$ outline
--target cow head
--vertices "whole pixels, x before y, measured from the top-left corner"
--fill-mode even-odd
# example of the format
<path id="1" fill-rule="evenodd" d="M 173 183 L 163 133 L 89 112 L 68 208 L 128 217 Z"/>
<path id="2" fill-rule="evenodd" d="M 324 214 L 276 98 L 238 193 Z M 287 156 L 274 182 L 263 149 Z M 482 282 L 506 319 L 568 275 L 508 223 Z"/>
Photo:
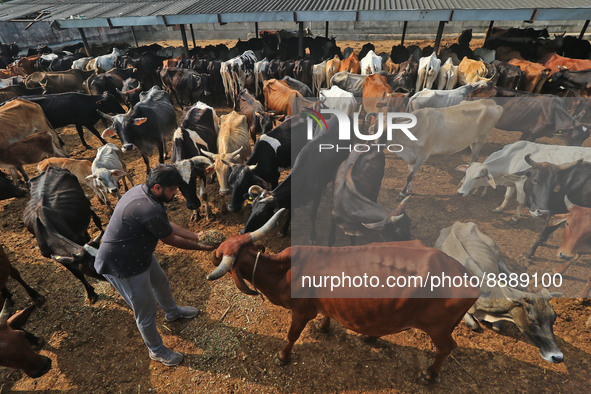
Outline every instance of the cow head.
<path id="1" fill-rule="evenodd" d="M 457 194 L 463 197 L 468 196 L 470 192 L 477 189 L 482 186 L 486 187 L 490 186 L 496 189 L 496 184 L 493 177 L 489 172 L 487 168 L 483 163 L 474 162 L 467 165 L 461 165 L 455 168 L 457 170 L 465 173 L 458 190 L 457 189 Z"/>
<path id="2" fill-rule="evenodd" d="M 271 189 L 270 184 L 258 176 L 253 172 L 256 168 L 257 164 L 253 165 L 239 164 L 234 164 L 231 168 L 231 172 L 228 181 L 232 191 L 230 202 L 228 206 L 228 210 L 234 212 L 239 212 L 243 204 L 244 200 L 250 196 L 249 192 L 251 188 L 258 187 L 257 193 L 261 192 L 263 188 L 268 190 Z"/>
<path id="3" fill-rule="evenodd" d="M 103 118 L 112 123 L 111 127 L 105 129 L 102 133 L 102 138 L 113 137 L 117 134 L 122 142 L 122 151 L 125 152 L 132 150 L 135 146 L 136 135 L 138 134 L 135 128 L 142 125 L 147 121 L 147 117 L 131 118 L 132 108 L 126 114 L 111 116 L 97 110 L 97 113 Z"/>
<path id="4" fill-rule="evenodd" d="M 589 208 L 576 205 L 569 201 L 568 196 L 565 196 L 564 201 L 569 213 L 555 215 L 549 220 L 549 225 L 557 226 L 565 222 L 565 226 L 561 244 L 558 250 L 557 256 L 564 260 L 573 261 L 578 259 L 580 253 L 587 253 L 591 252 L 591 209 Z"/>
<path id="5" fill-rule="evenodd" d="M 185 159 L 174 164 L 181 175 L 183 182 L 179 185 L 179 189 L 185 199 L 187 208 L 191 210 L 197 210 L 202 205 L 196 194 L 197 185 L 198 181 L 201 190 L 201 194 L 205 193 L 205 180 L 208 173 L 206 168 L 212 168 L 213 164 L 207 157 L 201 156 L 197 156 L 190 159 Z"/>
<path id="6" fill-rule="evenodd" d="M 91 181 L 96 188 L 110 194 L 114 195 L 118 195 L 119 192 L 117 183 L 120 178 L 126 175 L 126 172 L 122 170 L 111 170 L 104 168 L 98 168 L 90 175 L 85 178 L 86 180 Z"/>
<path id="7" fill-rule="evenodd" d="M 561 188 L 566 178 L 564 173 L 583 161 L 583 159 L 574 162 L 557 165 L 545 162 L 538 163 L 531 159 L 531 154 L 526 154 L 525 161 L 532 167 L 524 171 L 518 173 L 505 176 L 506 179 L 517 182 L 524 182 L 525 202 L 530 208 L 530 214 L 535 217 L 546 217 L 551 211 L 551 202 L 557 193 L 561 193 Z"/>
<path id="8" fill-rule="evenodd" d="M 533 294 L 512 289 L 505 287 L 503 290 L 509 298 L 507 299 L 511 304 L 508 311 L 516 325 L 531 343 L 538 347 L 541 357 L 548 362 L 557 363 L 563 362 L 564 357 L 556 342 L 556 338 L 553 331 L 553 325 L 556 319 L 556 314 L 549 302 L 551 295 L 546 289 L 537 294 Z"/>
<path id="9" fill-rule="evenodd" d="M 273 129 L 275 120 L 281 119 L 285 115 L 277 115 L 272 111 L 256 111 L 254 121 L 254 130 L 262 134 L 266 134 Z"/>
<path id="10" fill-rule="evenodd" d="M 240 233 L 243 234 L 253 231 L 262 227 L 267 220 L 272 217 L 279 209 L 279 205 L 272 191 L 262 190 L 259 188 L 252 186 L 249 190 L 248 194 L 253 201 L 251 214 L 246 223 L 245 226 Z"/>
<path id="11" fill-rule="evenodd" d="M 585 126 L 574 120 L 573 123 L 573 127 L 568 129 L 554 131 L 554 135 L 564 140 L 566 145 L 573 146 L 581 146 L 584 141 L 589 137 L 590 133 L 589 129 Z"/>
<path id="12" fill-rule="evenodd" d="M 29 377 L 36 378 L 42 376 L 51 369 L 51 359 L 36 353 L 32 350 L 31 345 L 25 332 L 20 329 L 26 322 L 34 307 L 33 305 L 9 318 L 7 304 L 9 303 L 5 300 L 0 317 L 0 364 L 1 366 L 23 370 Z"/>
<path id="13" fill-rule="evenodd" d="M 114 95 L 106 91 L 102 95 L 101 99 L 97 101 L 97 109 L 104 113 L 112 113 L 121 114 L 125 113 L 124 109 L 123 109 Z"/>
<path id="14" fill-rule="evenodd" d="M 235 151 L 231 153 L 226 153 L 214 154 L 206 151 L 202 151 L 202 153 L 210 158 L 214 161 L 213 167 L 215 170 L 220 186 L 220 190 L 219 192 L 221 196 L 225 196 L 231 191 L 228 182 L 229 174 L 230 176 L 231 164 L 240 162 L 240 153 L 244 147 L 241 147 Z M 211 170 L 212 168 L 207 168 Z"/>
<path id="15" fill-rule="evenodd" d="M 258 230 L 245 234 L 232 237 L 223 242 L 213 253 L 214 264 L 218 267 L 207 276 L 207 280 L 215 280 L 220 278 L 230 271 L 231 271 L 234 279 L 238 288 L 247 294 L 259 294 L 249 289 L 244 282 L 239 272 L 234 267 L 239 264 L 238 258 L 241 249 L 246 246 L 257 247 L 253 244 L 261 239 L 265 235 L 277 224 L 280 217 L 286 209 L 283 208 L 277 212 L 262 226 Z"/>

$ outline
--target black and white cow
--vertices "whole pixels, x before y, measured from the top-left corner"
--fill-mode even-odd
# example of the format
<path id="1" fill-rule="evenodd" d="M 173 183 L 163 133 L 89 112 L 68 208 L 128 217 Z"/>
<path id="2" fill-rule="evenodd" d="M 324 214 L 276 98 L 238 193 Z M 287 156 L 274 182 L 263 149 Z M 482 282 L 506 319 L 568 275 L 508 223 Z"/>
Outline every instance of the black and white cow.
<path id="1" fill-rule="evenodd" d="M 250 91 L 254 91 L 254 66 L 257 61 L 256 56 L 252 50 L 248 50 L 241 55 L 221 63 L 220 67 L 220 71 L 228 104 L 230 100 L 233 108 L 235 105 L 234 101 L 239 91 L 243 88 L 248 87 Z"/>

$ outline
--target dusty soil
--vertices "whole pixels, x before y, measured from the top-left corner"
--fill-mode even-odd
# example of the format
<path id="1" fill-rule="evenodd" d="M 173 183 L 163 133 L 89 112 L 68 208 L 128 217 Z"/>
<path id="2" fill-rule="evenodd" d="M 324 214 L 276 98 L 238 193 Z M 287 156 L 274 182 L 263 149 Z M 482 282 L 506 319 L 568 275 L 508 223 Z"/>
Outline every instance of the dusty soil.
<path id="1" fill-rule="evenodd" d="M 554 329 L 566 362 L 552 365 L 540 357 L 537 349 L 510 323 L 500 334 L 486 328 L 480 333 L 471 332 L 462 322 L 453 333 L 459 346 L 445 362 L 439 382 L 426 388 L 416 380 L 418 371 L 433 362 L 434 349 L 428 337 L 422 331 L 412 330 L 381 338 L 375 345 L 367 345 L 360 336 L 333 323 L 329 335 L 321 334 L 310 323 L 294 347 L 293 362 L 284 368 L 274 364 L 275 353 L 284 345 L 290 321 L 290 312 L 258 298 L 239 293 L 230 277 L 207 283 L 205 276 L 213 267 L 207 253 L 180 250 L 160 244 L 155 252 L 171 282 L 174 295 L 180 305 L 193 305 L 202 309 L 201 315 L 192 321 L 167 323 L 159 310 L 158 325 L 166 345 L 187 355 L 181 366 L 169 368 L 151 360 L 135 326 L 131 311 L 118 294 L 105 282 L 89 280 L 99 293 L 99 302 L 89 306 L 82 285 L 59 264 L 40 255 L 35 240 L 22 224 L 22 213 L 28 198 L 0 201 L 0 241 L 25 280 L 48 298 L 47 303 L 32 315 L 26 328 L 48 341 L 41 353 L 53 359 L 53 368 L 43 377 L 33 380 L 20 371 L 0 368 L 0 391 L 89 392 L 322 392 L 347 391 L 432 392 L 591 392 L 591 328 L 584 325 L 591 314 L 591 304 L 573 299 L 556 299 L 551 302 L 558 315 Z M 432 246 L 441 229 L 458 220 L 476 222 L 482 230 L 496 241 L 510 269 L 523 273 L 535 266 L 549 272 L 559 264 L 555 255 L 562 231 L 556 232 L 546 246 L 541 246 L 532 264 L 520 256 L 531 245 L 543 223 L 527 215 L 515 226 L 509 222 L 515 203 L 505 213 L 495 214 L 490 211 L 502 201 L 503 190 L 490 191 L 485 197 L 459 197 L 455 193 L 462 174 L 453 170 L 457 165 L 468 162 L 469 154 L 463 152 L 447 157 L 432 157 L 416 175 L 414 195 L 408 203 L 407 211 L 412 220 L 413 236 Z M 221 214 L 216 185 L 209 185 L 216 217 L 211 221 L 192 222 L 181 196 L 168 206 L 170 220 L 193 230 L 219 229 L 228 236 L 237 235 L 249 212 Z M 403 161 L 393 156 L 387 156 L 387 170 L 379 202 L 394 208 L 396 195 L 403 185 L 407 170 Z M 95 149 L 84 151 L 74 128 L 67 127 L 62 133 L 71 157 L 93 159 L 100 142 L 87 131 L 86 139 Z M 589 259 L 585 258 L 567 270 L 565 278 L 575 289 L 582 289 L 590 270 Z M 518 134 L 493 130 L 479 160 L 518 138 Z M 145 181 L 145 167 L 138 153 L 133 151 L 125 159 L 135 182 Z M 273 254 L 290 245 L 290 238 L 280 238 L 275 230 L 262 241 Z M 13 282 L 8 282 L 18 306 L 23 308 L 29 301 L 23 290 Z M 326 205 L 322 205 L 318 225 L 321 242 L 327 235 Z M 108 221 L 106 210 L 94 196 L 91 201 L 105 226 Z M 37 173 L 35 165 L 25 168 L 31 176 Z M 350 45 L 360 48 L 363 43 L 339 43 L 343 47 Z M 328 204 L 332 192 L 329 188 L 324 204 Z M 379 43 L 388 50 L 395 43 Z M 541 142 L 563 144 L 558 140 L 546 140 Z"/>

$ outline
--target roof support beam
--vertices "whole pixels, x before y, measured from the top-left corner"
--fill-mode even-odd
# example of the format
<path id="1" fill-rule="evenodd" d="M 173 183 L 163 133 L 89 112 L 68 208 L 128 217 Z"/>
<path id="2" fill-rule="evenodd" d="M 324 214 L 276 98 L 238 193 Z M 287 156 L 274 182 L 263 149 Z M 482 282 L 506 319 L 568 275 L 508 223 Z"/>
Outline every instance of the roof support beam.
<path id="1" fill-rule="evenodd" d="M 193 48 L 196 48 L 195 34 L 194 33 L 193 24 L 188 25 L 190 26 L 191 36 L 192 36 Z"/>
<path id="2" fill-rule="evenodd" d="M 137 47 L 139 47 L 138 41 L 136 36 L 134 27 L 132 26 L 130 26 L 132 35 L 133 38 L 137 49 Z"/>
<path id="3" fill-rule="evenodd" d="M 586 20 L 586 21 L 579 36 L 579 39 L 582 39 L 589 25 L 590 21 L 591 20 Z"/>
<path id="4" fill-rule="evenodd" d="M 298 53 L 301 58 L 303 58 L 305 54 L 304 45 L 304 35 L 303 22 L 298 22 L 299 28 L 299 36 L 298 49 L 299 47 Z"/>
<path id="5" fill-rule="evenodd" d="M 404 44 L 406 33 L 408 22 L 409 21 L 404 21 L 403 26 L 403 28 L 401 40 L 401 46 L 404 46 Z"/>
<path id="6" fill-rule="evenodd" d="M 326 21 L 325 24 L 325 37 L 328 38 L 329 36 L 329 21 Z"/>
<path id="7" fill-rule="evenodd" d="M 439 24 L 436 36 L 434 47 L 434 53 L 437 54 L 438 54 L 440 44 L 444 28 L 444 27 L 447 22 L 445 21 L 440 21 Z"/>
<path id="8" fill-rule="evenodd" d="M 494 23 L 496 21 L 490 21 L 488 29 L 486 32 L 485 39 L 485 41 L 490 37 Z"/>
<path id="9" fill-rule="evenodd" d="M 187 59 L 189 58 L 189 52 L 187 38 L 184 24 L 181 24 L 179 25 L 180 29 L 183 43 L 184 51 L 184 58 Z"/>
<path id="10" fill-rule="evenodd" d="M 259 38 L 259 27 L 258 22 L 255 22 L 255 38 Z"/>
<path id="11" fill-rule="evenodd" d="M 88 57 L 92 56 L 91 53 L 91 52 L 86 36 L 83 29 L 82 28 L 78 28 L 86 53 Z"/>

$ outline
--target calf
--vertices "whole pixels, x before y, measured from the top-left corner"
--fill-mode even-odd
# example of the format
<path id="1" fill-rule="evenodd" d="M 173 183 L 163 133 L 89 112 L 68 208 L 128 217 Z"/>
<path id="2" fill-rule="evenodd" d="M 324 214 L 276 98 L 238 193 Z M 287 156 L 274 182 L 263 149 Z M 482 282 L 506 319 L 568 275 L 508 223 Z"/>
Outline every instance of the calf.
<path id="1" fill-rule="evenodd" d="M 122 141 L 122 152 L 130 151 L 137 146 L 145 163 L 147 174 L 150 169 L 149 157 L 155 145 L 158 149 L 159 162 L 163 164 L 166 153 L 165 137 L 173 132 L 177 126 L 176 113 L 170 101 L 168 94 L 155 85 L 149 91 L 140 93 L 140 102 L 124 115 L 111 116 L 98 111 L 99 115 L 113 123 L 110 127 L 104 130 L 102 134 L 103 137 L 113 137 L 116 133 Z"/>
<path id="2" fill-rule="evenodd" d="M 561 244 L 556 255 L 566 261 L 559 269 L 554 271 L 563 274 L 569 266 L 578 260 L 581 254 L 587 253 L 591 252 L 590 236 L 591 232 L 591 208 L 581 206 L 574 204 L 565 195 L 564 200 L 568 213 L 554 215 L 549 221 L 549 226 L 558 226 L 562 223 L 565 223 L 564 231 Z M 588 298 L 591 291 L 591 274 L 590 274 L 585 287 L 578 296 L 581 298 Z"/>
<path id="3" fill-rule="evenodd" d="M 180 107 L 186 104 L 191 104 L 198 100 L 200 100 L 205 96 L 210 95 L 208 84 L 208 79 L 206 74 L 200 74 L 192 70 L 175 67 L 165 67 L 160 70 L 160 74 L 163 85 L 167 90 L 175 99 Z"/>
<path id="4" fill-rule="evenodd" d="M 273 127 L 273 123 L 276 118 L 274 113 L 265 111 L 263 105 L 253 96 L 249 93 L 247 89 L 245 89 L 240 92 L 236 102 L 239 107 L 239 113 L 246 117 L 250 138 L 255 143 L 257 134 L 267 134 Z"/>
<path id="5" fill-rule="evenodd" d="M 557 363 L 563 362 L 564 357 L 558 346 L 553 330 L 556 314 L 549 302 L 550 294 L 545 288 L 537 294 L 513 287 L 501 286 L 496 281 L 494 286 L 490 286 L 490 281 L 484 280 L 480 288 L 481 295 L 476 302 L 468 311 L 464 317 L 465 323 L 473 330 L 481 329 L 478 320 L 491 323 L 497 332 L 501 322 L 506 321 L 514 323 L 519 329 L 539 350 L 541 357 L 548 362 Z M 498 279 L 502 273 L 508 277 L 512 274 L 507 268 L 501 257 L 501 253 L 493 239 L 482 233 L 474 222 L 465 223 L 457 222 L 452 226 L 442 229 L 434 246 L 461 263 L 465 267 L 475 276 L 480 278 L 486 275 L 493 275 Z"/>
<path id="6" fill-rule="evenodd" d="M 37 132 L 18 141 L 5 146 L 0 146 L 0 168 L 6 168 L 10 169 L 15 181 L 19 178 L 15 171 L 18 170 L 26 183 L 29 179 L 23 167 L 24 164 L 31 164 L 38 163 L 46 157 L 58 156 L 63 157 L 68 157 L 59 147 L 54 144 L 53 135 L 49 132 Z"/>
<path id="7" fill-rule="evenodd" d="M 332 216 L 332 223 L 327 246 L 333 246 L 335 239 L 335 232 L 337 224 L 350 238 L 351 244 L 354 245 L 356 237 L 366 235 L 370 236 L 372 241 L 382 242 L 387 241 L 405 241 L 410 240 L 410 220 L 404 212 L 404 201 L 393 212 L 377 203 L 377 199 L 381 186 L 384 173 L 385 157 L 383 150 L 378 151 L 374 149 L 364 153 L 352 152 L 347 159 L 340 166 L 335 177 Z"/>
<path id="8" fill-rule="evenodd" d="M 105 204 L 112 214 L 112 210 L 108 194 L 115 195 L 119 201 L 120 197 L 118 181 L 122 178 L 126 192 L 128 187 L 124 177 L 128 178 L 132 186 L 134 185 L 133 181 L 127 170 L 121 151 L 118 147 L 111 143 L 108 143 L 98 149 L 96 156 L 92 163 L 91 168 L 92 174 L 87 176 L 85 179 L 93 183 L 93 189 L 97 194 L 100 201 Z"/>
<path id="9" fill-rule="evenodd" d="M 376 263 L 362 266 L 368 275 L 375 275 L 379 277 L 416 275 L 424 276 L 426 272 L 443 271 L 447 274 L 460 276 L 470 274 L 461 264 L 439 251 L 426 247 L 419 241 L 373 244 L 356 247 L 332 248 L 312 246 L 293 246 L 275 255 L 261 254 L 261 247 L 255 245 L 277 222 L 282 210 L 272 217 L 260 230 L 230 238 L 220 245 L 213 255 L 214 263 L 219 266 L 206 277 L 215 281 L 230 271 L 239 290 L 249 295 L 264 294 L 273 304 L 280 305 L 292 311 L 292 319 L 286 346 L 278 353 L 277 358 L 283 364 L 289 362 L 293 346 L 308 322 L 316 317 L 318 313 L 325 315 L 320 328 L 328 330 L 331 317 L 345 327 L 364 335 L 377 337 L 394 333 L 413 327 L 425 331 L 431 338 L 437 348 L 435 362 L 420 374 L 427 381 L 433 380 L 437 375 L 445 358 L 457 346 L 451 334 L 461 319 L 478 297 L 480 291 L 469 287 L 453 288 L 437 298 L 409 298 L 407 289 L 393 288 L 388 298 L 335 298 L 309 295 L 305 298 L 294 298 L 291 290 L 300 290 L 294 284 L 303 282 L 302 272 L 313 270 L 321 276 L 333 272 L 337 266 L 339 272 L 359 272 L 359 261 L 371 261 Z M 249 281 L 257 291 L 250 289 L 243 278 Z M 299 264 L 292 267 L 292 259 Z"/>

